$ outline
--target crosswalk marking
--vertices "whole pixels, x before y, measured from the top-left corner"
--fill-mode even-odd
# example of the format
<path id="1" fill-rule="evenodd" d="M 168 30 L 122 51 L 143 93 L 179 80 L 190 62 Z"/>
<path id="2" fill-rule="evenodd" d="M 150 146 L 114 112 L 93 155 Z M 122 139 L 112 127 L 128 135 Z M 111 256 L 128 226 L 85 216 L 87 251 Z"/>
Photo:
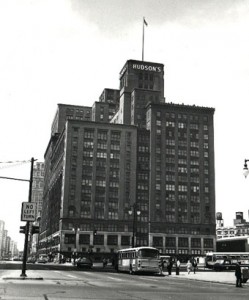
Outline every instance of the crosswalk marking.
<path id="1" fill-rule="evenodd" d="M 107 276 L 107 278 L 118 281 L 123 281 L 123 279 L 111 277 L 109 276 Z"/>
<path id="2" fill-rule="evenodd" d="M 159 280 L 150 278 L 143 277 L 138 277 L 143 280 L 154 281 L 154 282 Z"/>
<path id="3" fill-rule="evenodd" d="M 73 275 L 68 274 L 67 276 L 69 277 L 78 279 L 79 278 Z"/>

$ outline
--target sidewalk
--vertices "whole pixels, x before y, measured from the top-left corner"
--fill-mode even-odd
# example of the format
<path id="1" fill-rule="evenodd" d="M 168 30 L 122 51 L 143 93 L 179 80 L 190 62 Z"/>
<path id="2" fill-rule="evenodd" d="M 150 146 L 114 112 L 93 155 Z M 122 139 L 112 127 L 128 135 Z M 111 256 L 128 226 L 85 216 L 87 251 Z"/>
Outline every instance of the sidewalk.
<path id="1" fill-rule="evenodd" d="M 229 272 L 224 271 L 220 272 L 208 271 L 204 271 L 196 272 L 195 274 L 191 271 L 189 275 L 186 271 L 182 271 L 179 276 L 174 273 L 173 272 L 171 276 L 175 278 L 182 278 L 191 280 L 202 281 L 210 282 L 215 283 L 221 283 L 225 284 L 234 285 L 235 287 L 236 278 L 234 272 L 235 271 Z M 247 283 L 243 284 L 243 286 L 248 286 L 249 288 L 249 280 Z M 165 275 L 168 276 L 167 272 L 164 272 Z"/>

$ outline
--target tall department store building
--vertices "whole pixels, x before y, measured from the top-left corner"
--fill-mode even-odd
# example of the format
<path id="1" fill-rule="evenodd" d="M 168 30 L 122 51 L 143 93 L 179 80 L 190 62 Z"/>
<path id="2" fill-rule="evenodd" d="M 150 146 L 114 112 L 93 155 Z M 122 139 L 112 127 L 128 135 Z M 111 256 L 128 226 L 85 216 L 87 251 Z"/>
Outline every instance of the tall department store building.
<path id="1" fill-rule="evenodd" d="M 119 249 L 132 246 L 133 231 L 135 246 L 154 246 L 164 253 L 175 255 L 203 255 L 208 251 L 215 251 L 216 231 L 215 208 L 214 136 L 213 122 L 214 108 L 193 106 L 165 102 L 164 93 L 164 64 L 133 60 L 128 60 L 120 72 L 120 90 L 105 89 L 92 107 L 58 104 L 57 111 L 51 129 L 51 136 L 45 154 L 45 173 L 42 217 L 41 221 L 40 252 L 69 255 L 74 251 L 78 253 L 89 251 L 101 253 L 112 253 Z"/>

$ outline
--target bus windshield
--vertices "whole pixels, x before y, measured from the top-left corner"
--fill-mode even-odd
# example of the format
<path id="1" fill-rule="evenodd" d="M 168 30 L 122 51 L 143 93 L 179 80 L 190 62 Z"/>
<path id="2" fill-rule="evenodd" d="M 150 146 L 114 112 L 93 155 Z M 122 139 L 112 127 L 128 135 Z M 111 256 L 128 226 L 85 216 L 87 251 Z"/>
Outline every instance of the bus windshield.
<path id="1" fill-rule="evenodd" d="M 138 251 L 138 257 L 143 258 L 159 258 L 159 254 L 158 250 L 154 249 L 142 249 Z"/>

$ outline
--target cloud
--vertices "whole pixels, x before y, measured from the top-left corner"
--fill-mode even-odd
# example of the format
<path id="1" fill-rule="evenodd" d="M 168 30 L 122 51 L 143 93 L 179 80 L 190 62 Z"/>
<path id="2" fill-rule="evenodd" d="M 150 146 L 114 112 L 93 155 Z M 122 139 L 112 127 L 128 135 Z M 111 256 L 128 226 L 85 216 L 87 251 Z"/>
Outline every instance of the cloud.
<path id="1" fill-rule="evenodd" d="M 240 13 L 248 9 L 248 2 L 244 0 L 239 0 L 237 1 L 231 0 L 174 0 L 105 0 L 71 0 L 72 10 L 74 11 L 89 21 L 97 25 L 100 31 L 113 33 L 117 34 L 128 29 L 136 23 L 142 23 L 142 17 L 145 16 L 148 20 L 149 25 L 162 26 L 166 23 L 178 23 L 187 26 L 198 26 L 206 22 L 216 22 L 222 19 L 236 22 L 239 19 Z"/>

